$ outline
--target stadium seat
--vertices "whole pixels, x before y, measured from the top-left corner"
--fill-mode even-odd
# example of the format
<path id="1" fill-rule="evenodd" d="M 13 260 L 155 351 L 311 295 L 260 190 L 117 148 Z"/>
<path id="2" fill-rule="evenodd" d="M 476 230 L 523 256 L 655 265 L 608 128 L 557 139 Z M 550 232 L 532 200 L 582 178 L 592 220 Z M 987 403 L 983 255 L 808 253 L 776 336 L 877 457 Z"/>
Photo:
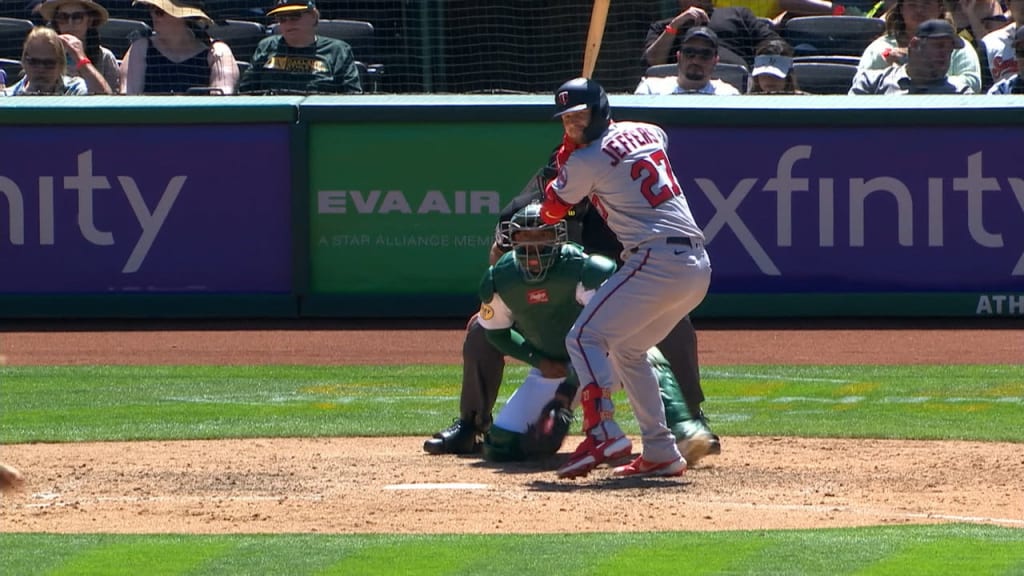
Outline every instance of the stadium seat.
<path id="1" fill-rule="evenodd" d="M 828 55 L 811 55 L 809 56 L 798 56 L 793 59 L 794 62 L 806 62 L 829 63 L 837 63 L 858 66 L 860 61 L 860 56 Z"/>
<path id="2" fill-rule="evenodd" d="M 882 19 L 859 16 L 803 16 L 786 21 L 781 32 L 784 39 L 792 45 L 796 56 L 813 55 L 837 55 L 860 56 L 868 44 L 885 33 L 885 24 Z"/>
<path id="3" fill-rule="evenodd" d="M 849 64 L 830 62 L 798 62 L 794 61 L 793 68 L 800 90 L 812 94 L 847 94 L 852 85 L 853 79 L 858 70 L 857 66 Z"/>
<path id="4" fill-rule="evenodd" d="M 645 76 L 650 77 L 664 77 L 677 75 L 678 68 L 676 64 L 663 64 L 659 65 L 655 65 L 648 67 L 645 73 Z"/>
<path id="5" fill-rule="evenodd" d="M 225 20 L 207 29 L 211 38 L 225 42 L 231 49 L 236 60 L 250 61 L 258 43 L 268 35 L 266 29 L 262 24 L 250 21 L 234 20 Z"/>
<path id="6" fill-rule="evenodd" d="M 0 58 L 0 67 L 6 74 L 7 85 L 9 86 L 14 84 L 21 77 L 22 68 L 20 60 L 4 58 Z"/>
<path id="7" fill-rule="evenodd" d="M 0 58 L 8 58 L 20 61 L 23 46 L 25 38 L 34 25 L 31 21 L 17 18 L 8 18 L 4 17 L 0 19 Z"/>
<path id="8" fill-rule="evenodd" d="M 716 66 L 713 73 L 713 77 L 720 79 L 734 86 L 743 94 L 747 92 L 750 76 L 750 72 L 745 66 L 737 64 L 723 63 L 719 62 Z"/>
<path id="9" fill-rule="evenodd" d="M 204 4 L 204 12 L 219 24 L 228 19 L 252 21 L 258 23 L 265 20 L 265 12 L 274 6 L 274 2 L 269 2 L 265 0 L 206 0 Z"/>
<path id="10" fill-rule="evenodd" d="M 147 37 L 153 33 L 150 26 L 143 21 L 126 19 L 112 18 L 98 28 L 101 45 L 109 48 L 120 61 L 125 53 L 135 39 L 141 37 Z"/>
<path id="11" fill-rule="evenodd" d="M 356 65 L 359 70 L 361 85 L 364 93 L 377 93 L 380 89 L 380 84 L 384 71 L 384 66 L 381 64 L 367 64 L 357 60 Z"/>
<path id="12" fill-rule="evenodd" d="M 354 47 L 374 37 L 374 26 L 369 22 L 356 20 L 352 20 L 332 19 L 334 20 L 321 20 L 317 27 L 317 33 L 326 36 L 343 40 Z"/>

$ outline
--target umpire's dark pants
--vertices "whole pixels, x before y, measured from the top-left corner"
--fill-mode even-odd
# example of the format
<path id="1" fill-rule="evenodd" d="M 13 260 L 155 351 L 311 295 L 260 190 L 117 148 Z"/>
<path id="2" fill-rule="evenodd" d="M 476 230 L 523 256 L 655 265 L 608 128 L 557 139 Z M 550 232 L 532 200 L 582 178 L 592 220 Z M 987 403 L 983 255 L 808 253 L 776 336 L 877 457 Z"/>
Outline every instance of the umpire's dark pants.
<path id="1" fill-rule="evenodd" d="M 487 431 L 492 421 L 492 413 L 501 383 L 505 362 L 503 354 L 491 345 L 486 336 L 486 332 L 473 315 L 467 328 L 463 349 L 463 378 L 460 403 L 461 418 L 475 425 L 478 430 Z M 701 387 L 696 334 L 688 314 L 657 346 L 670 365 L 691 414 L 696 415 L 700 413 L 700 406 L 705 398 Z"/>

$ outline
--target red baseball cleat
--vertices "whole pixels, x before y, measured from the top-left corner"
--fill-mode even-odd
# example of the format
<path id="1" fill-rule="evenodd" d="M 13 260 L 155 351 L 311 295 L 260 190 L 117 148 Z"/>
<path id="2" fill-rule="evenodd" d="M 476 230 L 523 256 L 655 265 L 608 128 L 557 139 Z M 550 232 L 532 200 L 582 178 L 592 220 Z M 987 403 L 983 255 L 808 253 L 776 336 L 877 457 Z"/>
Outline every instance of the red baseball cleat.
<path id="1" fill-rule="evenodd" d="M 685 472 L 687 468 L 686 461 L 681 458 L 677 460 L 657 463 L 645 460 L 642 455 L 628 464 L 614 468 L 612 474 L 619 477 L 638 477 L 661 476 L 667 477 L 682 476 Z"/>

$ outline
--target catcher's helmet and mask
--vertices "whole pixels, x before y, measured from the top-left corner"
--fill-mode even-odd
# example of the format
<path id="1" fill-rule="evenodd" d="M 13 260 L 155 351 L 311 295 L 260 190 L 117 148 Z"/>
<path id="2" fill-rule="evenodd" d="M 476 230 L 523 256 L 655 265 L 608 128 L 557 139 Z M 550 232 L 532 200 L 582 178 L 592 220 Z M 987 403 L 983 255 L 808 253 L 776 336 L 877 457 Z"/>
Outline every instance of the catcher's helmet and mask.
<path id="1" fill-rule="evenodd" d="M 556 112 L 553 117 L 558 118 L 568 113 L 587 109 L 591 109 L 591 121 L 583 133 L 587 143 L 597 139 L 607 128 L 611 121 L 611 113 L 607 94 L 601 85 L 594 80 L 580 77 L 570 80 L 562 84 L 555 93 Z"/>
<path id="2" fill-rule="evenodd" d="M 532 202 L 519 210 L 506 222 L 502 222 L 498 228 L 498 245 L 510 246 L 514 252 L 517 266 L 525 281 L 529 283 L 537 283 L 544 280 L 549 269 L 553 267 L 560 256 L 561 248 L 568 240 L 567 226 L 563 220 L 555 224 L 545 224 L 540 216 L 541 204 Z"/>

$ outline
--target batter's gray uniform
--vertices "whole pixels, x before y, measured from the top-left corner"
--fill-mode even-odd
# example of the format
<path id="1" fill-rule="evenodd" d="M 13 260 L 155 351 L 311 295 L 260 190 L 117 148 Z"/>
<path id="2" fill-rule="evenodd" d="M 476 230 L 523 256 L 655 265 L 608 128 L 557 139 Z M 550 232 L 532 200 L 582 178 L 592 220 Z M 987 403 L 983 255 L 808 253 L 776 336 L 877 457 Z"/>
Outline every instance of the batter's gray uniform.
<path id="1" fill-rule="evenodd" d="M 602 286 L 581 313 L 567 339 L 567 348 L 582 385 L 593 381 L 604 390 L 610 390 L 616 381 L 612 366 L 617 365 L 642 433 L 644 460 L 661 463 L 681 457 L 667 425 L 656 377 L 645 352 L 664 338 L 677 323 L 703 300 L 710 282 L 711 268 L 701 229 L 697 226 L 668 159 L 666 134 L 659 126 L 636 122 L 609 122 L 607 129 L 583 148 L 575 149 L 549 189 L 564 204 L 573 205 L 588 197 L 624 246 L 623 266 Z"/>

